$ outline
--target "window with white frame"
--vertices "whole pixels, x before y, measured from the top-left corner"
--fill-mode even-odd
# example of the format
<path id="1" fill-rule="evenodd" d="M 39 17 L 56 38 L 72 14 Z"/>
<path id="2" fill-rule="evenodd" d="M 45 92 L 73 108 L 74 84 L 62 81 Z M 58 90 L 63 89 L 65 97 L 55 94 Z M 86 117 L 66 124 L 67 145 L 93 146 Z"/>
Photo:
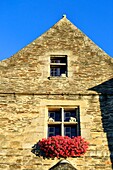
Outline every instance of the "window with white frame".
<path id="1" fill-rule="evenodd" d="M 80 119 L 79 112 L 79 108 L 78 106 L 73 108 L 71 107 L 59 107 L 59 108 L 57 107 L 53 108 L 53 107 L 48 109 L 48 137 L 53 136 L 59 135 L 72 137 L 75 136 L 79 136 L 80 134 Z"/>
<path id="2" fill-rule="evenodd" d="M 51 56 L 50 59 L 50 76 L 53 77 L 60 77 L 58 76 L 66 77 L 67 75 L 67 56 L 65 55 L 53 55 L 55 56 Z"/>

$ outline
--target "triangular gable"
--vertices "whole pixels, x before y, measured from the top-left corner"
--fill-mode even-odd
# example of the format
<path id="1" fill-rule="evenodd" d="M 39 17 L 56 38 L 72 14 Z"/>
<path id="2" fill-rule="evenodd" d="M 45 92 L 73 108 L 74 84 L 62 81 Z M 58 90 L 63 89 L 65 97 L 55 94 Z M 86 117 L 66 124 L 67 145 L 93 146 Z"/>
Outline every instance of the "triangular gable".
<path id="1" fill-rule="evenodd" d="M 83 33 L 75 26 L 65 17 L 60 20 L 55 25 L 42 35 L 14 55 L 8 59 L 4 60 L 0 62 L 0 71 L 1 81 L 0 92 L 23 92 L 25 93 L 29 91 L 31 93 L 46 93 L 51 93 L 51 91 L 54 93 L 60 92 L 61 94 L 66 92 L 67 93 L 80 93 L 85 91 L 96 85 L 100 84 L 105 81 L 113 77 L 113 59 L 111 58 L 103 51 L 96 45 Z M 69 69 L 68 70 L 70 76 L 66 78 L 65 83 L 62 87 L 57 83 L 57 80 L 52 82 L 48 80 L 49 74 L 50 56 L 56 54 L 67 55 L 69 60 L 68 65 Z M 62 83 L 62 80 L 59 79 L 59 83 Z"/>
<path id="2" fill-rule="evenodd" d="M 107 62 L 107 59 L 110 60 L 110 57 L 89 38 L 80 30 L 74 25 L 65 17 L 64 17 L 60 20 L 47 31 L 39 37 L 23 48 L 14 55 L 8 59 L 4 60 L 4 61 L 9 63 L 10 62 L 15 62 L 20 59 L 21 62 L 22 58 L 26 59 L 25 60 L 29 59 L 28 57 L 32 55 L 41 55 L 48 52 L 48 51 L 52 51 L 63 50 L 61 49 L 67 50 L 68 48 L 66 47 L 70 47 L 70 51 L 73 51 L 73 53 L 84 52 L 86 52 L 91 51 L 93 56 L 94 52 L 96 55 L 97 51 L 98 53 L 99 58 L 101 55 Z M 53 48 L 54 44 L 55 46 L 57 42 L 57 49 Z M 100 56 L 99 53 L 102 53 Z M 111 59 L 113 62 L 112 58 Z M 12 58 L 13 56 L 13 60 Z M 9 60 L 9 62 L 7 61 Z"/>

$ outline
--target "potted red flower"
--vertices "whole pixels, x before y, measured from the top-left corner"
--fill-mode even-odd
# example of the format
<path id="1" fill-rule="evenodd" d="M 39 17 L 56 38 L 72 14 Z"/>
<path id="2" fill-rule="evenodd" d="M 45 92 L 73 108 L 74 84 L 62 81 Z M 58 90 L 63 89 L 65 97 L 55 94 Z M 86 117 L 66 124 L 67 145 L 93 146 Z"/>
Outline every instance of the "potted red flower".
<path id="1" fill-rule="evenodd" d="M 69 138 L 71 137 L 65 136 L 61 136 L 57 135 L 59 136 L 53 136 L 46 139 L 44 138 L 37 143 L 36 146 L 35 154 L 38 154 L 36 155 L 41 156 L 49 158 L 55 158 L 55 157 L 59 158 L 76 157 L 81 156 L 87 151 L 88 145 L 89 144 L 85 139 L 80 136 Z"/>

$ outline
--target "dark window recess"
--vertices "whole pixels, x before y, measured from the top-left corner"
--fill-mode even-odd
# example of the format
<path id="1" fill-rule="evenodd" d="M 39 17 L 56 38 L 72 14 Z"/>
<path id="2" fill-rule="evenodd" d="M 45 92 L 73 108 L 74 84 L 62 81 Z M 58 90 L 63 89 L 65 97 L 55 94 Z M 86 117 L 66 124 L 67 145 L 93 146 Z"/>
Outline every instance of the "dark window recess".
<path id="1" fill-rule="evenodd" d="M 49 116 L 51 119 L 52 117 L 54 121 L 61 121 L 61 112 L 59 111 L 49 111 Z"/>
<path id="2" fill-rule="evenodd" d="M 64 135 L 67 136 L 72 137 L 77 136 L 77 127 L 76 129 L 74 125 L 65 125 L 64 128 Z"/>
<path id="3" fill-rule="evenodd" d="M 52 56 L 50 59 L 50 76 L 54 76 L 52 77 L 57 76 L 60 77 L 58 76 L 66 77 L 67 75 L 67 56 Z"/>
<path id="4" fill-rule="evenodd" d="M 69 121 L 71 117 L 75 118 L 75 120 L 77 115 L 76 114 L 76 110 L 72 111 L 74 110 L 70 111 L 72 110 L 68 111 L 64 111 L 64 121 Z"/>
<path id="5" fill-rule="evenodd" d="M 53 124 L 55 125 L 48 125 L 48 137 L 59 135 L 61 135 L 61 125 L 57 125 Z"/>

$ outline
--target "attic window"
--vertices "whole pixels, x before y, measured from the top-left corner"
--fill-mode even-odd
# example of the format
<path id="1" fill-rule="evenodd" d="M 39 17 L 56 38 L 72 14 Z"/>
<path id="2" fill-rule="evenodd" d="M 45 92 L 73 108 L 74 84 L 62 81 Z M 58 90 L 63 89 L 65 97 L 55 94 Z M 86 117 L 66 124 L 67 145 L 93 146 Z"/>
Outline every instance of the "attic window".
<path id="1" fill-rule="evenodd" d="M 53 55 L 55 56 L 51 56 L 50 61 L 50 76 L 53 77 L 61 77 L 59 76 L 63 77 L 67 77 L 67 56 L 65 55 Z"/>

